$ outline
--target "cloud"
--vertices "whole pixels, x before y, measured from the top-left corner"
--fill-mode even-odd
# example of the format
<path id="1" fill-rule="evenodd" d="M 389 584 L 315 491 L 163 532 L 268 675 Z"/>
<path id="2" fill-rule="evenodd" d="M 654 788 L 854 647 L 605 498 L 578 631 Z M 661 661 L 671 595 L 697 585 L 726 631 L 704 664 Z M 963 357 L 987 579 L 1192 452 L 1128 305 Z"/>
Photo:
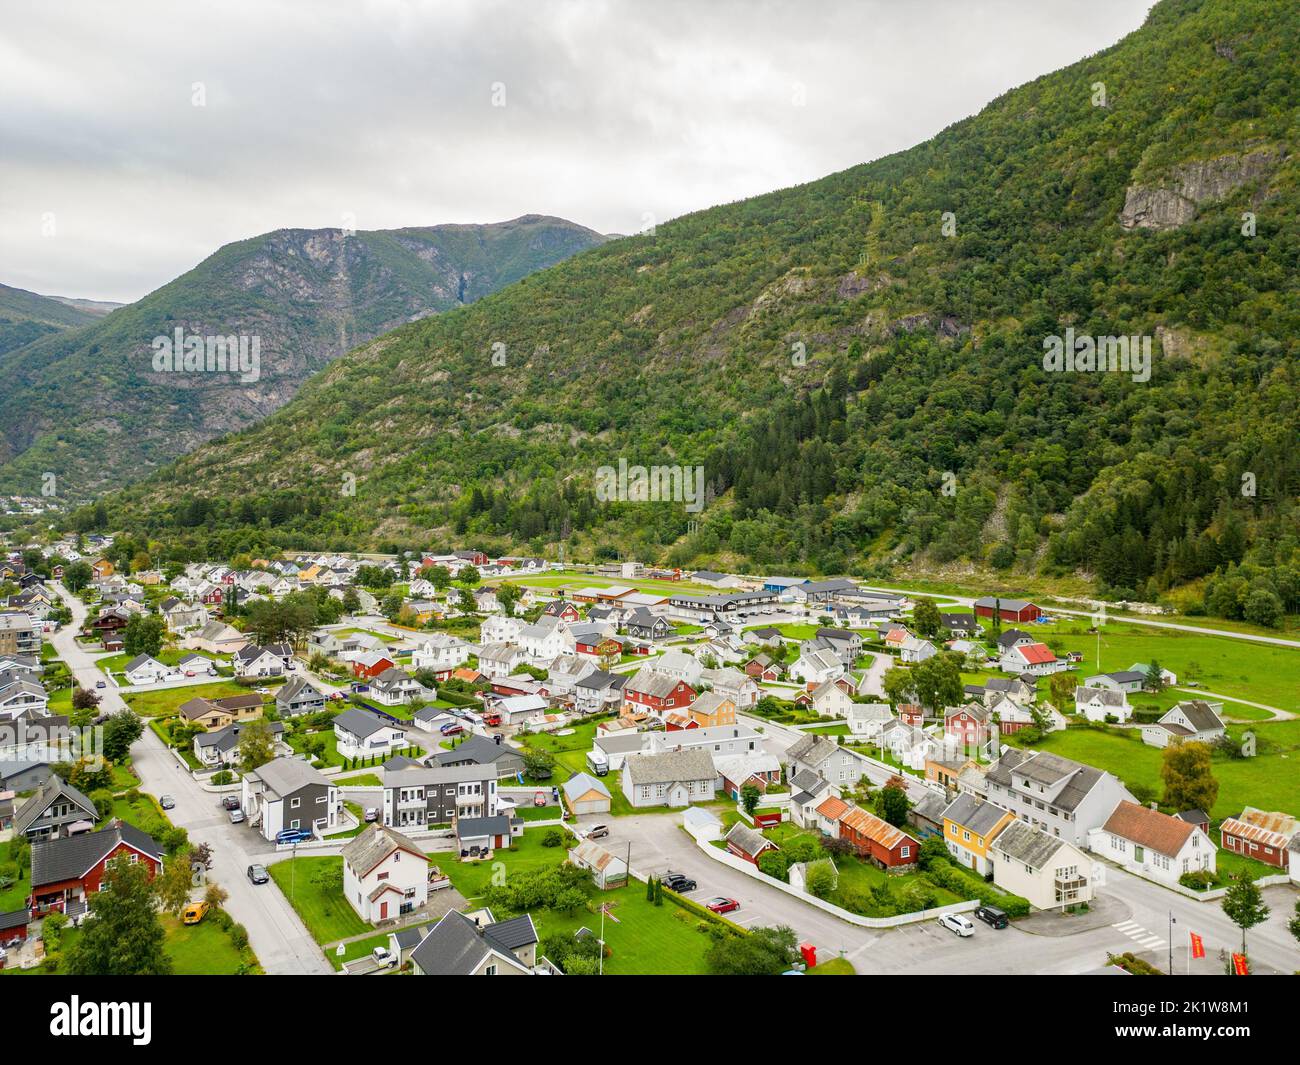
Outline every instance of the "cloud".
<path id="1" fill-rule="evenodd" d="M 606 232 L 627 232 L 683 213 L 808 180 L 915 144 L 1017 85 L 1108 46 L 1141 23 L 1150 0 L 942 0 L 900 5 L 896 0 L 655 2 L 313 0 L 310 4 L 257 0 L 181 4 L 143 0 L 125 6 L 75 0 L 10 6 L 0 50 L 0 281 L 39 291 L 105 299 L 133 300 L 188 269 L 222 244 L 276 228 L 338 226 L 349 213 L 361 229 L 498 220 L 532 212 L 561 215 Z"/>

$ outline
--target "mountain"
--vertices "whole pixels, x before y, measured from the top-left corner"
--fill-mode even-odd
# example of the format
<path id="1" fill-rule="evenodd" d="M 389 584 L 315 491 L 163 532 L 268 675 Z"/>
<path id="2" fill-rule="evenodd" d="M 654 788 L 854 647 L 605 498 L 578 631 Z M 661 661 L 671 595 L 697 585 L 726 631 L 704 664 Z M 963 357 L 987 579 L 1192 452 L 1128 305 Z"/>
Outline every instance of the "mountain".
<path id="1" fill-rule="evenodd" d="M 304 380 L 349 349 L 404 323 L 470 303 L 534 271 L 603 241 L 601 234 L 561 219 L 532 215 L 499 224 L 433 226 L 386 231 L 282 230 L 224 246 L 192 270 L 135 303 L 98 319 L 58 302 L 20 292 L 15 302 L 28 308 L 28 342 L 0 356 L 0 490 L 33 493 L 46 470 L 57 474 L 61 494 L 79 499 L 137 476 L 216 436 L 252 424 L 289 401 Z M 256 375 L 219 372 L 156 372 L 154 338 L 174 338 L 178 329 L 184 338 L 236 338 L 258 355 Z M 55 333 L 56 323 L 82 327 Z"/>
<path id="2" fill-rule="evenodd" d="M 87 308 L 74 306 L 57 297 L 48 297 L 10 286 L 0 284 L 0 356 L 44 336 L 87 324 L 95 320 L 95 316 Z"/>
<path id="3" fill-rule="evenodd" d="M 1180 605 L 1268 623 L 1300 608 L 1297 433 L 1300 390 L 1300 191 L 1294 150 L 1300 89 L 1300 6 L 1281 0 L 1162 0 L 1141 28 L 1111 48 L 1019 88 L 917 147 L 817 181 L 679 218 L 649 234 L 607 242 L 449 314 L 404 326 L 351 353 L 308 382 L 294 401 L 258 426 L 199 449 L 140 485 L 76 515 L 82 527 L 108 524 L 156 539 L 173 559 L 298 547 L 422 548 L 459 541 L 538 550 L 566 541 L 570 557 L 633 557 L 769 571 L 883 574 L 909 563 L 999 574 L 1005 585 L 1032 574 L 1087 579 L 1115 598 L 1187 593 Z M 704 468 L 708 504 L 603 502 L 598 472 L 621 462 Z M 1118 350 L 1132 344 L 1127 372 L 1090 372 L 1056 355 Z"/>

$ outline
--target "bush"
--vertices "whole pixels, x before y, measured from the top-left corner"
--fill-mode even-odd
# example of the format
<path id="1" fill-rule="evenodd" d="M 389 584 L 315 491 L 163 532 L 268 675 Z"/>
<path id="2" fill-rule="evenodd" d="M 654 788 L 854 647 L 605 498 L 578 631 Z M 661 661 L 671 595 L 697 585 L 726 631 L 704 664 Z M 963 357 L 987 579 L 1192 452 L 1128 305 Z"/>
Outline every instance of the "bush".
<path id="1" fill-rule="evenodd" d="M 232 943 L 238 951 L 242 951 L 247 948 L 249 941 L 247 930 L 242 924 L 236 923 L 230 927 L 229 934 Z"/>
<path id="2" fill-rule="evenodd" d="M 757 858 L 757 865 L 760 871 L 769 876 L 782 881 L 788 881 L 788 869 L 792 863 L 790 857 L 783 850 L 766 850 Z"/>
<path id="3" fill-rule="evenodd" d="M 996 906 L 1013 918 L 1029 915 L 1030 906 L 1027 900 L 1019 896 L 1002 893 L 980 878 L 969 875 L 948 861 L 933 861 L 923 876 L 932 883 L 965 899 L 975 898 L 984 903 Z"/>
<path id="4" fill-rule="evenodd" d="M 554 848 L 562 846 L 565 841 L 565 833 L 559 829 L 551 828 L 544 835 L 541 842 L 542 846 L 549 848 Z"/>
<path id="5" fill-rule="evenodd" d="M 1196 890 L 1205 890 L 1215 883 L 1215 876 L 1207 870 L 1198 870 L 1182 874 L 1179 878 L 1179 884 L 1185 887 Z"/>

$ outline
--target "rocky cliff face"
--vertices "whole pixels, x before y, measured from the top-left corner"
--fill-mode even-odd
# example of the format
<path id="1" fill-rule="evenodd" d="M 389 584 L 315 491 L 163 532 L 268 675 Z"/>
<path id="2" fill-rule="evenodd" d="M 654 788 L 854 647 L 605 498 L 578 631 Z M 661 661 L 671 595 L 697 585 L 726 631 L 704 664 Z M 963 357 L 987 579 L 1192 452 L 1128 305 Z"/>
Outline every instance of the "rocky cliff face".
<path id="1" fill-rule="evenodd" d="M 0 490 L 33 492 L 45 472 L 55 472 L 62 490 L 76 498 L 141 475 L 216 436 L 250 426 L 288 402 L 306 378 L 352 348 L 400 325 L 472 302 L 528 274 L 603 241 L 602 235 L 561 219 L 532 215 L 501 224 L 440 226 L 346 234 L 339 230 L 281 230 L 224 247 L 196 268 L 148 296 L 97 321 L 53 335 L 34 334 L 0 355 L 0 369 L 7 383 L 0 404 Z M 228 338 L 256 346 L 258 364 L 252 374 L 157 366 L 157 338 L 173 341 L 182 338 Z"/>
<path id="2" fill-rule="evenodd" d="M 1193 161 L 1173 168 L 1165 182 L 1155 186 L 1133 185 L 1126 190 L 1126 200 L 1120 216 L 1120 223 L 1125 229 L 1146 228 L 1160 230 L 1174 229 L 1186 224 L 1196 216 L 1198 205 L 1223 200 L 1236 188 L 1270 174 L 1280 162 L 1280 153 L 1270 148 L 1262 148 L 1243 154 L 1224 155 L 1214 159 Z"/>

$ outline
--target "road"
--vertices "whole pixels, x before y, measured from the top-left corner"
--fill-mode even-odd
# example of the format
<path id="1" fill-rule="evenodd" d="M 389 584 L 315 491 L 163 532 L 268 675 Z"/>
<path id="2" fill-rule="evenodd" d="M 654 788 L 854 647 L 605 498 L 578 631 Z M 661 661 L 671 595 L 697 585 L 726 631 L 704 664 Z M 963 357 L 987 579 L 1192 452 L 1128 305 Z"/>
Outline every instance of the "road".
<path id="1" fill-rule="evenodd" d="M 275 860 L 275 849 L 246 825 L 231 825 L 216 795 L 205 791 L 177 762 L 154 732 L 147 727 L 132 748 L 133 765 L 141 780 L 141 789 L 155 796 L 171 794 L 177 806 L 167 813 L 173 823 L 188 830 L 192 842 L 209 844 L 213 853 L 213 867 L 208 877 L 230 893 L 225 907 L 232 917 L 246 928 L 253 951 L 268 974 L 331 974 L 333 970 L 274 881 L 255 887 L 245 876 L 248 865 Z M 76 644 L 75 636 L 86 620 L 87 607 L 58 583 L 53 589 L 71 609 L 74 620 L 52 636 L 52 644 L 83 687 L 98 691 L 102 709 L 112 713 L 129 708 L 112 686 L 96 690 L 97 681 L 104 679 L 92 656 Z"/>

